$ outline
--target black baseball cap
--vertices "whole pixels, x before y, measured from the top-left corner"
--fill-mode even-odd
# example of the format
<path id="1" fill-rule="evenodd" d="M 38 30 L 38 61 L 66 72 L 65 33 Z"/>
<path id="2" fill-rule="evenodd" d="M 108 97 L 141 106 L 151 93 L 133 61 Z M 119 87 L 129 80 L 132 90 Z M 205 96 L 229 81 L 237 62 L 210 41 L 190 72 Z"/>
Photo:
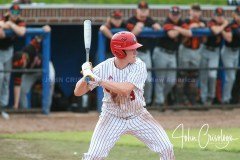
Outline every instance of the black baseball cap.
<path id="1" fill-rule="evenodd" d="M 145 1 L 140 1 L 138 4 L 138 8 L 141 9 L 148 9 L 149 7 L 147 2 Z"/>
<path id="2" fill-rule="evenodd" d="M 219 7 L 215 9 L 214 14 L 216 16 L 224 16 L 225 14 L 223 8 Z"/>
<path id="3" fill-rule="evenodd" d="M 119 10 L 115 10 L 111 12 L 111 17 L 117 19 L 121 19 L 123 15 L 121 11 Z"/>
<path id="4" fill-rule="evenodd" d="M 193 4 L 192 6 L 191 4 L 191 9 L 197 11 L 201 11 L 201 8 L 199 4 Z"/>
<path id="5" fill-rule="evenodd" d="M 178 6 L 175 6 L 171 7 L 169 11 L 170 11 L 171 14 L 175 15 L 179 15 L 180 13 L 180 8 Z"/>
<path id="6" fill-rule="evenodd" d="M 21 9 L 19 5 L 17 4 L 13 4 L 9 9 L 11 14 L 13 15 L 17 15 L 21 14 Z"/>
<path id="7" fill-rule="evenodd" d="M 235 10 L 235 13 L 240 16 L 240 6 L 237 6 Z"/>

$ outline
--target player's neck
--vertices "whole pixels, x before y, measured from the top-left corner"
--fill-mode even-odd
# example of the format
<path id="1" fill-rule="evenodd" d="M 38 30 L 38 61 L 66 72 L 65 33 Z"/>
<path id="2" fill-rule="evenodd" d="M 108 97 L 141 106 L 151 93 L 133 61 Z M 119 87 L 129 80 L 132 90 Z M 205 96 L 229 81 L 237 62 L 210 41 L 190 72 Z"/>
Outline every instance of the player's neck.
<path id="1" fill-rule="evenodd" d="M 129 63 L 124 59 L 114 58 L 114 63 L 115 67 L 121 70 L 122 69 L 123 69 L 128 66 Z"/>

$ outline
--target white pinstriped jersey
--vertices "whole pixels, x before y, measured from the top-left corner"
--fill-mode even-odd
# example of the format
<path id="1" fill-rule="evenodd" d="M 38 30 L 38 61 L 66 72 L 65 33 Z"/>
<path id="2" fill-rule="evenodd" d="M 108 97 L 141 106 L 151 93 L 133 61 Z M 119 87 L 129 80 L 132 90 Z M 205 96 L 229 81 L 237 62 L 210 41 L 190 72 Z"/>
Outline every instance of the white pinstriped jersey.
<path id="1" fill-rule="evenodd" d="M 103 113 L 106 112 L 113 114 L 119 117 L 128 117 L 132 116 L 137 115 L 143 111 L 146 104 L 145 105 L 145 100 L 143 96 L 144 90 L 144 84 L 146 80 L 147 76 L 147 71 L 145 63 L 138 58 L 137 58 L 135 63 L 129 65 L 123 69 L 119 69 L 115 66 L 114 61 L 115 58 L 110 58 L 96 66 L 93 70 L 93 73 L 102 79 L 102 80 L 118 82 L 127 82 L 131 83 L 135 85 L 134 89 L 129 96 L 125 97 L 118 95 L 114 93 L 110 93 L 110 91 L 106 89 L 102 89 L 104 90 L 104 94 L 102 110 Z"/>
<path id="2" fill-rule="evenodd" d="M 103 80 L 107 81 L 122 82 L 127 82 L 131 83 L 135 85 L 133 92 L 127 97 L 122 97 L 113 93 L 108 90 L 104 89 L 104 94 L 102 112 L 93 134 L 88 152 L 84 154 L 82 160 L 103 160 L 106 158 L 120 136 L 124 134 L 130 134 L 136 137 L 147 145 L 151 150 L 160 154 L 161 160 L 175 160 L 174 155 L 173 147 L 165 131 L 164 130 L 143 106 L 145 106 L 145 101 L 143 95 L 144 91 L 143 87 L 147 76 L 147 71 L 146 66 L 144 62 L 137 58 L 136 62 L 128 65 L 128 66 L 121 70 L 115 67 L 114 58 L 110 58 L 96 66 L 92 72 Z M 90 85 L 92 90 L 96 84 Z"/>

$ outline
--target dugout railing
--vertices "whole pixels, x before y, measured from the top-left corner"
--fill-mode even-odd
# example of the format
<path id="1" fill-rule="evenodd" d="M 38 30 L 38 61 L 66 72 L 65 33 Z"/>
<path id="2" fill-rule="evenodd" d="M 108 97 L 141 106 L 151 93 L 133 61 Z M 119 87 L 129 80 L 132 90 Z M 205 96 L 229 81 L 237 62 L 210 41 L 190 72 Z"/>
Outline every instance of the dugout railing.
<path id="1" fill-rule="evenodd" d="M 96 64 L 98 64 L 103 61 L 104 61 L 106 57 L 105 53 L 106 49 L 106 38 L 102 32 L 100 30 L 98 33 L 98 47 L 96 59 Z M 149 68 L 147 69 L 152 71 L 171 70 L 178 70 L 176 71 L 183 70 L 196 70 L 194 69 L 201 70 L 239 70 L 240 68 L 238 67 L 224 68 L 226 67 L 209 68 L 203 67 L 205 68 L 198 67 L 200 68 L 190 68 L 192 69 L 186 68 L 182 68 L 179 67 L 175 68 L 170 68 L 172 69 L 166 68 Z M 142 32 L 138 35 L 139 37 L 158 38 L 166 36 L 166 32 L 164 30 L 156 31 L 155 31 L 150 28 L 144 28 Z M 209 36 L 213 34 L 212 33 L 209 28 L 202 28 L 200 29 L 192 29 L 193 37 Z M 102 88 L 98 87 L 97 90 L 97 108 L 100 113 L 101 110 L 103 93 Z M 169 108 L 174 109 L 185 109 L 185 108 L 189 109 L 189 107 L 185 106 L 179 106 L 177 103 L 176 105 L 170 106 L 169 107 Z M 215 106 L 213 105 L 209 106 L 205 105 L 206 106 L 201 105 L 201 109 L 215 108 L 219 108 L 219 106 Z M 125 30 L 123 29 L 112 29 L 111 32 L 114 33 Z M 199 105 L 193 105 L 195 106 L 191 106 L 191 108 L 200 108 Z M 232 105 L 231 107 L 237 108 L 240 105 Z"/>
<path id="2" fill-rule="evenodd" d="M 0 72 L 16 72 L 29 73 L 42 72 L 42 104 L 41 109 L 42 113 L 46 114 L 50 114 L 49 113 L 47 106 L 48 99 L 51 98 L 50 95 L 49 88 L 50 88 L 49 69 L 50 53 L 51 55 L 50 49 L 51 51 L 51 32 L 46 32 L 42 29 L 44 28 L 27 28 L 26 30 L 25 37 L 25 41 L 26 45 L 29 44 L 29 43 L 33 37 L 38 35 L 43 37 L 42 48 L 42 69 L 20 69 L 4 70 L 0 70 Z M 7 37 L 16 34 L 11 30 L 5 30 L 5 33 Z"/>

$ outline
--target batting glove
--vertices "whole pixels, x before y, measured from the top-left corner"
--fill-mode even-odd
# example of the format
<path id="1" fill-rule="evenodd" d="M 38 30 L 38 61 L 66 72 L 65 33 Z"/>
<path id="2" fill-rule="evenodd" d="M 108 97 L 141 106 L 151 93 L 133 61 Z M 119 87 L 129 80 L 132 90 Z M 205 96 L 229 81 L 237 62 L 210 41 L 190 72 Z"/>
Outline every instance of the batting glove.
<path id="1" fill-rule="evenodd" d="M 92 68 L 92 63 L 90 62 L 85 62 L 82 66 L 82 71 L 84 75 L 84 71 L 87 70 L 92 70 L 93 66 Z"/>
<path id="2" fill-rule="evenodd" d="M 82 73 L 85 81 L 90 85 L 99 86 L 100 82 L 102 81 L 101 78 L 100 78 L 97 76 L 93 74 L 92 70 L 92 66 L 91 62 L 85 62 L 82 66 Z"/>

